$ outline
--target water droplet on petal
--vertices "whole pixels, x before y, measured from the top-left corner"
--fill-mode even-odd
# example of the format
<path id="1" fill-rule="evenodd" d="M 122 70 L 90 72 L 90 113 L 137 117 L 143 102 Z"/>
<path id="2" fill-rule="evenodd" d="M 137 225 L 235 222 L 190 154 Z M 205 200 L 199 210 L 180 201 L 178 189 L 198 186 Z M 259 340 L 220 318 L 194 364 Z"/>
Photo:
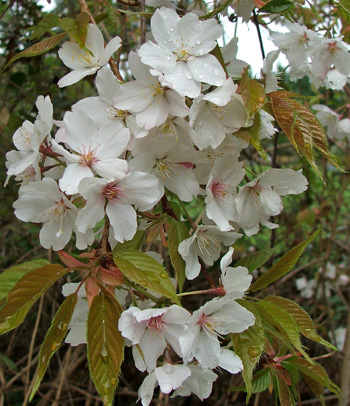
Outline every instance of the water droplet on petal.
<path id="1" fill-rule="evenodd" d="M 143 280 L 139 282 L 140 285 L 144 287 L 145 287 L 149 284 L 145 281 Z"/>
<path id="2" fill-rule="evenodd" d="M 196 39 L 195 43 L 198 45 L 202 44 L 200 43 L 202 42 L 198 39 Z"/>
<path id="3" fill-rule="evenodd" d="M 171 56 L 168 54 L 166 57 L 166 59 L 170 61 L 171 60 Z M 166 41 L 165 42 L 166 44 Z"/>
<path id="4" fill-rule="evenodd" d="M 166 273 L 161 273 L 160 276 L 161 278 L 166 279 L 168 278 L 168 274 Z"/>
<path id="5" fill-rule="evenodd" d="M 173 27 L 171 27 L 170 30 L 172 32 L 174 32 L 175 28 Z"/>

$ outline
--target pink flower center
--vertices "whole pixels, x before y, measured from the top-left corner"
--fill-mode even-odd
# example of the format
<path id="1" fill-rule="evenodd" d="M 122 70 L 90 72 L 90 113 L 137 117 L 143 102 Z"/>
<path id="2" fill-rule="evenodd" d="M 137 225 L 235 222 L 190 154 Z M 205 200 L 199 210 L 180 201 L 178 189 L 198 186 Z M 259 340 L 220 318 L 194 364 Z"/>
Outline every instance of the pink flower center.
<path id="1" fill-rule="evenodd" d="M 81 164 L 90 168 L 92 167 L 94 163 L 98 162 L 99 160 L 96 156 L 96 151 L 91 149 L 91 146 L 89 146 L 86 150 L 85 146 L 84 146 L 80 155 L 80 162 Z"/>
<path id="2" fill-rule="evenodd" d="M 336 42 L 332 42 L 328 44 L 328 49 L 329 53 L 334 54 L 338 49 L 337 43 Z"/>
<path id="3" fill-rule="evenodd" d="M 125 191 L 117 185 L 115 184 L 108 184 L 105 189 L 104 192 L 104 194 L 107 200 L 113 202 L 120 201 L 118 202 L 123 202 L 122 198 L 125 197 L 126 197 Z"/>
<path id="4" fill-rule="evenodd" d="M 225 199 L 225 198 L 230 187 L 230 185 L 228 184 L 217 182 L 213 182 L 211 186 L 211 191 L 214 196 L 219 199 Z"/>
<path id="5" fill-rule="evenodd" d="M 163 332 L 163 326 L 162 315 L 158 315 L 160 316 L 153 317 L 148 321 L 147 328 L 150 329 L 155 329 L 159 331 L 159 332 Z"/>

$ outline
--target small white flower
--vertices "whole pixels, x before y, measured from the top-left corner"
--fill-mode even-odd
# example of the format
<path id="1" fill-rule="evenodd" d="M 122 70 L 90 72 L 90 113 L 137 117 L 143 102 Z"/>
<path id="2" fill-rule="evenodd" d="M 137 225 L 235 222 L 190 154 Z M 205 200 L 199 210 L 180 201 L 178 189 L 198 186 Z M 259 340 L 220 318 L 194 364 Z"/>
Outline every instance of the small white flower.
<path id="1" fill-rule="evenodd" d="M 58 52 L 60 58 L 67 67 L 68 67 L 74 70 L 59 80 L 58 85 L 60 87 L 64 87 L 73 84 L 77 82 L 86 76 L 93 74 L 98 71 L 101 67 L 107 64 L 112 55 L 121 45 L 121 39 L 118 37 L 113 38 L 107 45 L 105 48 L 102 34 L 97 26 L 93 24 L 89 24 L 85 46 L 86 50 L 79 47 L 79 45 L 71 42 L 65 42 L 62 47 Z"/>
<path id="2" fill-rule="evenodd" d="M 31 183 L 22 187 L 19 192 L 19 199 L 14 203 L 15 213 L 16 217 L 23 221 L 38 223 L 43 223 L 39 236 L 41 245 L 47 249 L 52 248 L 56 251 L 63 249 L 70 240 L 74 230 L 77 237 L 76 245 L 78 249 L 84 249 L 93 242 L 93 234 L 91 230 L 84 234 L 77 231 L 75 222 L 78 212 L 78 210 L 59 189 L 56 182 L 50 178 L 44 178 L 43 180 Z"/>
<path id="3" fill-rule="evenodd" d="M 221 298 L 215 298 L 208 302 L 192 314 L 190 323 L 187 325 L 185 333 L 180 336 L 180 343 L 183 355 L 183 359 L 189 362 L 194 358 L 205 368 L 214 368 L 220 365 L 221 361 L 225 362 L 220 345 L 219 337 L 232 333 L 238 333 L 243 331 L 255 323 L 254 315 L 234 300 L 242 297 L 242 292 L 232 292 Z"/>
<path id="4" fill-rule="evenodd" d="M 236 222 L 242 228 L 248 236 L 254 235 L 258 232 L 260 223 L 271 229 L 279 226 L 268 221 L 270 216 L 274 216 L 280 214 L 283 209 L 283 204 L 281 196 L 292 194 L 299 194 L 306 190 L 308 182 L 301 172 L 296 172 L 291 169 L 271 169 L 258 176 L 254 181 L 248 183 L 241 188 L 236 198 L 237 216 Z"/>
<path id="5" fill-rule="evenodd" d="M 185 326 L 190 317 L 190 313 L 177 305 L 174 305 L 169 307 L 160 309 L 148 309 L 142 310 L 136 307 L 131 307 L 123 312 L 119 320 L 118 327 L 124 337 L 129 340 L 133 347 L 133 354 L 136 367 L 142 371 L 146 370 L 151 371 L 156 368 L 158 358 L 163 354 L 168 342 L 179 356 L 182 356 L 181 348 L 179 342 L 179 337 L 184 331 Z"/>
<path id="6" fill-rule="evenodd" d="M 142 61 L 164 75 L 166 81 L 182 96 L 197 97 L 200 93 L 202 82 L 221 87 L 227 77 L 218 60 L 209 53 L 217 45 L 216 41 L 222 33 L 222 29 L 213 18 L 202 22 L 195 13 L 188 13 L 181 19 L 174 10 L 163 7 L 155 11 L 151 19 L 151 29 L 156 43 L 148 42 L 142 45 L 139 52 Z"/>
<path id="7" fill-rule="evenodd" d="M 134 206 L 142 211 L 151 209 L 158 202 L 162 195 L 158 179 L 152 175 L 136 171 L 130 171 L 122 180 L 110 180 L 98 178 L 86 178 L 81 181 L 79 185 L 79 192 L 87 201 L 86 205 L 79 213 L 77 220 L 77 227 L 83 233 L 92 228 L 107 215 L 110 221 L 111 226 L 112 236 L 116 241 L 121 242 L 132 239 L 136 232 L 137 228 L 137 214 Z"/>
<path id="8" fill-rule="evenodd" d="M 206 265 L 212 265 L 219 258 L 221 250 L 221 242 L 226 246 L 232 245 L 236 240 L 243 235 L 236 233 L 232 227 L 230 230 L 222 231 L 216 226 L 210 225 L 199 225 L 191 237 L 181 242 L 178 249 L 180 254 L 186 263 L 185 274 L 186 272 L 186 278 L 191 280 L 199 275 L 201 267 L 199 260 L 200 257 Z"/>
<path id="9" fill-rule="evenodd" d="M 67 162 L 67 166 L 63 176 L 59 182 L 61 190 L 71 195 L 77 193 L 79 184 L 81 180 L 88 177 L 92 177 L 96 174 L 106 178 L 121 179 L 128 170 L 127 163 L 124 159 L 119 159 L 119 157 L 126 149 L 130 138 L 130 134 L 128 129 L 118 122 L 111 122 L 103 126 L 98 127 L 85 113 L 77 109 L 74 113 L 70 112 L 66 113 L 64 119 L 65 125 L 66 141 L 72 152 L 68 151 L 54 140 L 52 140 L 52 147 L 54 151 L 63 155 Z"/>

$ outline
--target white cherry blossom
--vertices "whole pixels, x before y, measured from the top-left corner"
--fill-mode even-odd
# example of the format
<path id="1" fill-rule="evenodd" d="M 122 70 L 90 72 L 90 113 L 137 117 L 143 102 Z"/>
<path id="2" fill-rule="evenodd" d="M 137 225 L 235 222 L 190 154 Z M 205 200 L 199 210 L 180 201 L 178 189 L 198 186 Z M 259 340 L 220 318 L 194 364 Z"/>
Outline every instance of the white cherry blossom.
<path id="1" fill-rule="evenodd" d="M 221 298 L 215 298 L 207 302 L 192 314 L 190 323 L 186 326 L 186 330 L 184 334 L 180 336 L 180 343 L 185 361 L 189 362 L 194 358 L 199 362 L 202 367 L 211 369 L 221 365 L 221 361 L 225 366 L 225 357 L 226 353 L 222 353 L 219 338 L 230 333 L 238 333 L 243 331 L 255 323 L 254 315 L 234 300 L 242 297 L 242 292 L 232 292 Z M 241 360 L 239 359 L 236 372 L 239 372 L 242 368 Z"/>
<path id="2" fill-rule="evenodd" d="M 196 97 L 200 94 L 202 82 L 221 87 L 226 78 L 225 72 L 216 58 L 208 53 L 216 46 L 216 41 L 222 33 L 222 27 L 213 19 L 201 21 L 195 13 L 188 13 L 180 18 L 174 10 L 163 7 L 155 11 L 151 19 L 151 30 L 156 43 L 149 41 L 141 46 L 139 52 L 142 62 L 164 75 L 165 79 L 181 96 Z"/>
<path id="3" fill-rule="evenodd" d="M 279 227 L 278 225 L 268 221 L 270 216 L 274 216 L 280 214 L 283 208 L 283 204 L 281 196 L 292 194 L 299 194 L 306 190 L 308 182 L 301 172 L 296 172 L 291 169 L 269 169 L 252 181 L 241 187 L 236 198 L 237 215 L 237 219 L 235 220 L 248 236 L 254 235 L 258 232 L 260 223 L 265 226 L 271 229 Z"/>
<path id="4" fill-rule="evenodd" d="M 6 184 L 10 176 L 19 175 L 25 178 L 29 171 L 31 174 L 34 169 L 35 173 L 34 178 L 37 180 L 40 176 L 37 165 L 42 156 L 40 152 L 40 147 L 45 140 L 50 138 L 50 134 L 53 124 L 53 107 L 49 96 L 37 96 L 36 105 L 38 112 L 34 124 L 27 120 L 23 123 L 21 127 L 17 129 L 13 136 L 13 142 L 17 150 L 9 151 L 6 155 L 7 176 Z"/>
<path id="5" fill-rule="evenodd" d="M 235 204 L 236 188 L 243 178 L 245 173 L 242 162 L 238 162 L 238 157 L 236 153 L 236 156 L 225 156 L 216 160 L 209 176 L 206 188 L 206 193 L 207 195 L 205 199 L 207 216 L 216 223 L 222 232 L 231 228 L 229 221 L 233 221 L 237 217 L 236 212 Z"/>
<path id="6" fill-rule="evenodd" d="M 136 80 L 124 83 L 114 97 L 114 104 L 117 108 L 129 111 L 135 113 L 137 125 L 148 130 L 159 125 L 163 124 L 170 114 L 174 116 L 182 117 L 187 115 L 189 110 L 185 103 L 185 99 L 173 90 L 162 85 L 157 77 L 152 75 L 150 71 L 150 67 L 142 63 L 139 56 L 132 52 L 129 55 L 129 66 Z"/>
<path id="7" fill-rule="evenodd" d="M 152 175 L 136 171 L 130 171 L 122 180 L 110 180 L 98 178 L 86 178 L 81 181 L 79 185 L 78 191 L 87 201 L 86 205 L 79 213 L 77 220 L 77 227 L 83 233 L 92 228 L 107 215 L 110 221 L 112 237 L 119 242 L 132 239 L 136 232 L 137 228 L 137 214 L 134 206 L 142 211 L 151 209 L 160 199 L 162 195 L 158 179 Z"/>
<path id="8" fill-rule="evenodd" d="M 63 249 L 70 240 L 74 230 L 76 237 L 76 245 L 78 249 L 84 249 L 93 242 L 93 233 L 88 229 L 86 233 L 82 233 L 77 230 L 76 221 L 78 210 L 59 189 L 56 182 L 50 178 L 44 178 L 43 180 L 31 183 L 22 187 L 19 192 L 19 199 L 14 203 L 15 213 L 16 217 L 23 221 L 38 223 L 43 223 L 39 236 L 40 242 L 43 247 L 47 249 L 52 248 L 56 251 Z"/>
<path id="9" fill-rule="evenodd" d="M 102 66 L 106 65 L 114 52 L 120 48 L 121 44 L 121 39 L 118 37 L 114 37 L 105 48 L 102 34 L 97 26 L 93 24 L 89 24 L 87 32 L 87 36 L 85 45 L 85 49 L 80 48 L 78 44 L 70 42 L 65 42 L 62 47 L 58 52 L 58 54 L 63 63 L 72 70 L 72 71 L 59 80 L 58 85 L 60 87 L 68 86 L 77 82 L 86 76 L 91 75 L 98 71 Z"/>
<path id="10" fill-rule="evenodd" d="M 98 127 L 83 111 L 77 110 L 74 113 L 70 112 L 66 113 L 64 119 L 66 126 L 66 141 L 72 152 L 70 152 L 54 140 L 52 140 L 52 146 L 55 151 L 63 155 L 67 162 L 67 166 L 63 176 L 59 182 L 61 190 L 71 195 L 78 192 L 78 186 L 81 180 L 87 177 L 92 177 L 97 174 L 103 177 L 115 179 L 120 179 L 125 176 L 128 169 L 127 162 L 119 157 L 126 149 L 130 138 L 130 134 L 128 129 L 118 122 L 112 122 L 104 126 Z"/>
<path id="11" fill-rule="evenodd" d="M 199 275 L 201 266 L 199 260 L 200 257 L 206 265 L 212 265 L 219 258 L 221 250 L 221 242 L 226 246 L 232 245 L 236 240 L 243 235 L 236 233 L 232 227 L 230 230 L 222 231 L 216 226 L 210 225 L 199 225 L 191 237 L 182 241 L 178 248 L 179 253 L 186 262 L 186 266 L 185 270 L 186 278 L 191 280 L 195 278 Z"/>

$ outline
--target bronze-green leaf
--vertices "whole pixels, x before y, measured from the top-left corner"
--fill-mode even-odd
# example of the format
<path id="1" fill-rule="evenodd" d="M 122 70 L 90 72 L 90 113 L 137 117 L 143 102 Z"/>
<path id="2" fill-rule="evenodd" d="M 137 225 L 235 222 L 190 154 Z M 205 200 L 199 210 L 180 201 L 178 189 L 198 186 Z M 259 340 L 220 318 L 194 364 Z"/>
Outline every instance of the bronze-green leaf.
<path id="1" fill-rule="evenodd" d="M 268 94 L 276 120 L 298 153 L 306 158 L 311 165 L 322 179 L 322 175 L 318 168 L 313 156 L 314 148 L 318 149 L 321 153 L 324 156 L 339 169 L 343 171 L 343 166 L 337 157 L 330 153 L 328 147 L 327 138 L 324 129 L 314 114 L 306 107 L 292 98 L 294 95 L 284 91 L 277 91 Z"/>
<path id="2" fill-rule="evenodd" d="M 305 351 L 301 344 L 299 334 L 299 329 L 297 324 L 293 318 L 285 311 L 278 306 L 273 303 L 263 300 L 259 300 L 255 305 L 260 313 L 262 319 L 279 330 L 285 337 L 294 347 L 298 351 L 306 358 L 311 362 L 311 361 L 308 355 Z"/>
<path id="3" fill-rule="evenodd" d="M 147 289 L 165 296 L 178 304 L 180 304 L 168 273 L 155 259 L 144 253 L 134 249 L 128 249 L 118 252 L 114 252 L 113 256 L 115 264 L 128 279 Z"/>
<path id="4" fill-rule="evenodd" d="M 336 351 L 338 349 L 318 335 L 314 324 L 308 313 L 303 309 L 296 303 L 288 299 L 282 297 L 276 296 L 267 296 L 264 300 L 274 304 L 278 306 L 282 309 L 286 311 L 295 321 L 298 326 L 300 333 L 306 337 L 314 341 L 322 344 Z"/>
<path id="5" fill-rule="evenodd" d="M 271 268 L 264 274 L 255 282 L 251 286 L 249 290 L 253 292 L 257 291 L 267 286 L 280 278 L 291 270 L 305 249 L 314 239 L 319 233 L 320 229 L 315 232 L 308 238 L 297 245 L 289 251 Z"/>
<path id="6" fill-rule="evenodd" d="M 257 80 L 249 78 L 249 70 L 248 68 L 244 70 L 241 81 L 241 94 L 243 101 L 243 103 L 246 109 L 248 114 L 248 118 L 257 112 L 265 104 L 266 96 L 264 88 Z"/>
<path id="7" fill-rule="evenodd" d="M 265 347 L 265 335 L 262 322 L 259 313 L 256 309 L 254 304 L 245 300 L 239 300 L 239 304 L 246 308 L 254 314 L 255 318 L 255 324 L 244 331 L 240 333 L 230 334 L 235 351 L 242 361 L 244 367 L 242 374 L 246 387 L 247 395 L 247 402 L 251 395 L 253 390 L 252 381 L 253 371 L 258 362 Z"/>
<path id="8" fill-rule="evenodd" d="M 13 57 L 9 61 L 4 68 L 4 70 L 12 63 L 17 60 L 21 58 L 28 57 L 34 57 L 39 55 L 50 50 L 58 45 L 66 35 L 66 33 L 62 33 L 39 42 L 32 46 L 19 53 Z"/>
<path id="9" fill-rule="evenodd" d="M 75 20 L 66 17 L 61 19 L 60 24 L 63 29 L 70 35 L 71 40 L 76 41 L 80 48 L 84 49 L 86 40 L 88 27 L 89 23 L 89 15 L 86 13 L 80 13 Z"/>
<path id="10" fill-rule="evenodd" d="M 179 254 L 178 249 L 179 244 L 189 236 L 189 233 L 187 228 L 183 222 L 174 220 L 168 216 L 169 221 L 168 240 L 168 245 L 170 257 L 173 266 L 176 274 L 176 277 L 180 292 L 182 292 L 182 287 L 185 280 L 185 270 L 186 264 L 181 255 Z"/>
<path id="11" fill-rule="evenodd" d="M 337 385 L 332 382 L 325 371 L 322 366 L 314 361 L 312 364 L 308 361 L 304 359 L 298 358 L 293 358 L 289 360 L 289 363 L 295 367 L 300 371 L 303 376 L 307 376 L 313 380 L 317 382 L 335 394 L 339 395 L 340 391 Z"/>
<path id="12" fill-rule="evenodd" d="M 39 259 L 17 265 L 7 269 L 0 274 L 0 303 L 5 299 L 7 295 L 13 288 L 20 278 L 24 276 L 24 275 L 32 270 L 49 264 L 49 261 L 43 259 Z"/>
<path id="13" fill-rule="evenodd" d="M 116 299 L 102 291 L 99 296 L 95 296 L 90 307 L 87 324 L 87 351 L 90 373 L 96 388 L 102 399 L 105 406 L 109 406 L 113 405 L 114 393 L 118 383 L 120 368 L 124 355 L 124 340 L 118 329 L 118 323 L 120 315 L 120 306 Z"/>
<path id="14" fill-rule="evenodd" d="M 66 298 L 58 310 L 47 333 L 39 353 L 39 357 L 38 366 L 35 374 L 33 387 L 30 396 L 30 401 L 32 400 L 38 388 L 45 373 L 50 360 L 53 355 L 57 350 L 65 337 L 67 333 L 67 330 L 73 314 L 73 312 L 77 302 L 77 294 L 73 293 Z"/>
<path id="15" fill-rule="evenodd" d="M 48 14 L 35 26 L 29 38 L 32 39 L 38 38 L 38 37 L 54 28 L 55 28 L 59 26 L 59 16 L 54 14 Z"/>
<path id="16" fill-rule="evenodd" d="M 18 326 L 24 319 L 26 315 L 35 302 L 58 280 L 68 272 L 68 269 L 64 269 L 61 265 L 55 264 L 50 264 L 34 269 L 22 276 L 9 293 L 5 305 L 0 310 L 0 334 L 7 332 Z"/>
<path id="17" fill-rule="evenodd" d="M 141 247 L 143 243 L 145 235 L 145 231 L 143 230 L 137 230 L 137 231 L 132 239 L 128 241 L 126 241 L 122 243 L 118 243 L 115 247 L 113 251 L 115 253 L 128 249 L 134 249 L 139 250 Z"/>

